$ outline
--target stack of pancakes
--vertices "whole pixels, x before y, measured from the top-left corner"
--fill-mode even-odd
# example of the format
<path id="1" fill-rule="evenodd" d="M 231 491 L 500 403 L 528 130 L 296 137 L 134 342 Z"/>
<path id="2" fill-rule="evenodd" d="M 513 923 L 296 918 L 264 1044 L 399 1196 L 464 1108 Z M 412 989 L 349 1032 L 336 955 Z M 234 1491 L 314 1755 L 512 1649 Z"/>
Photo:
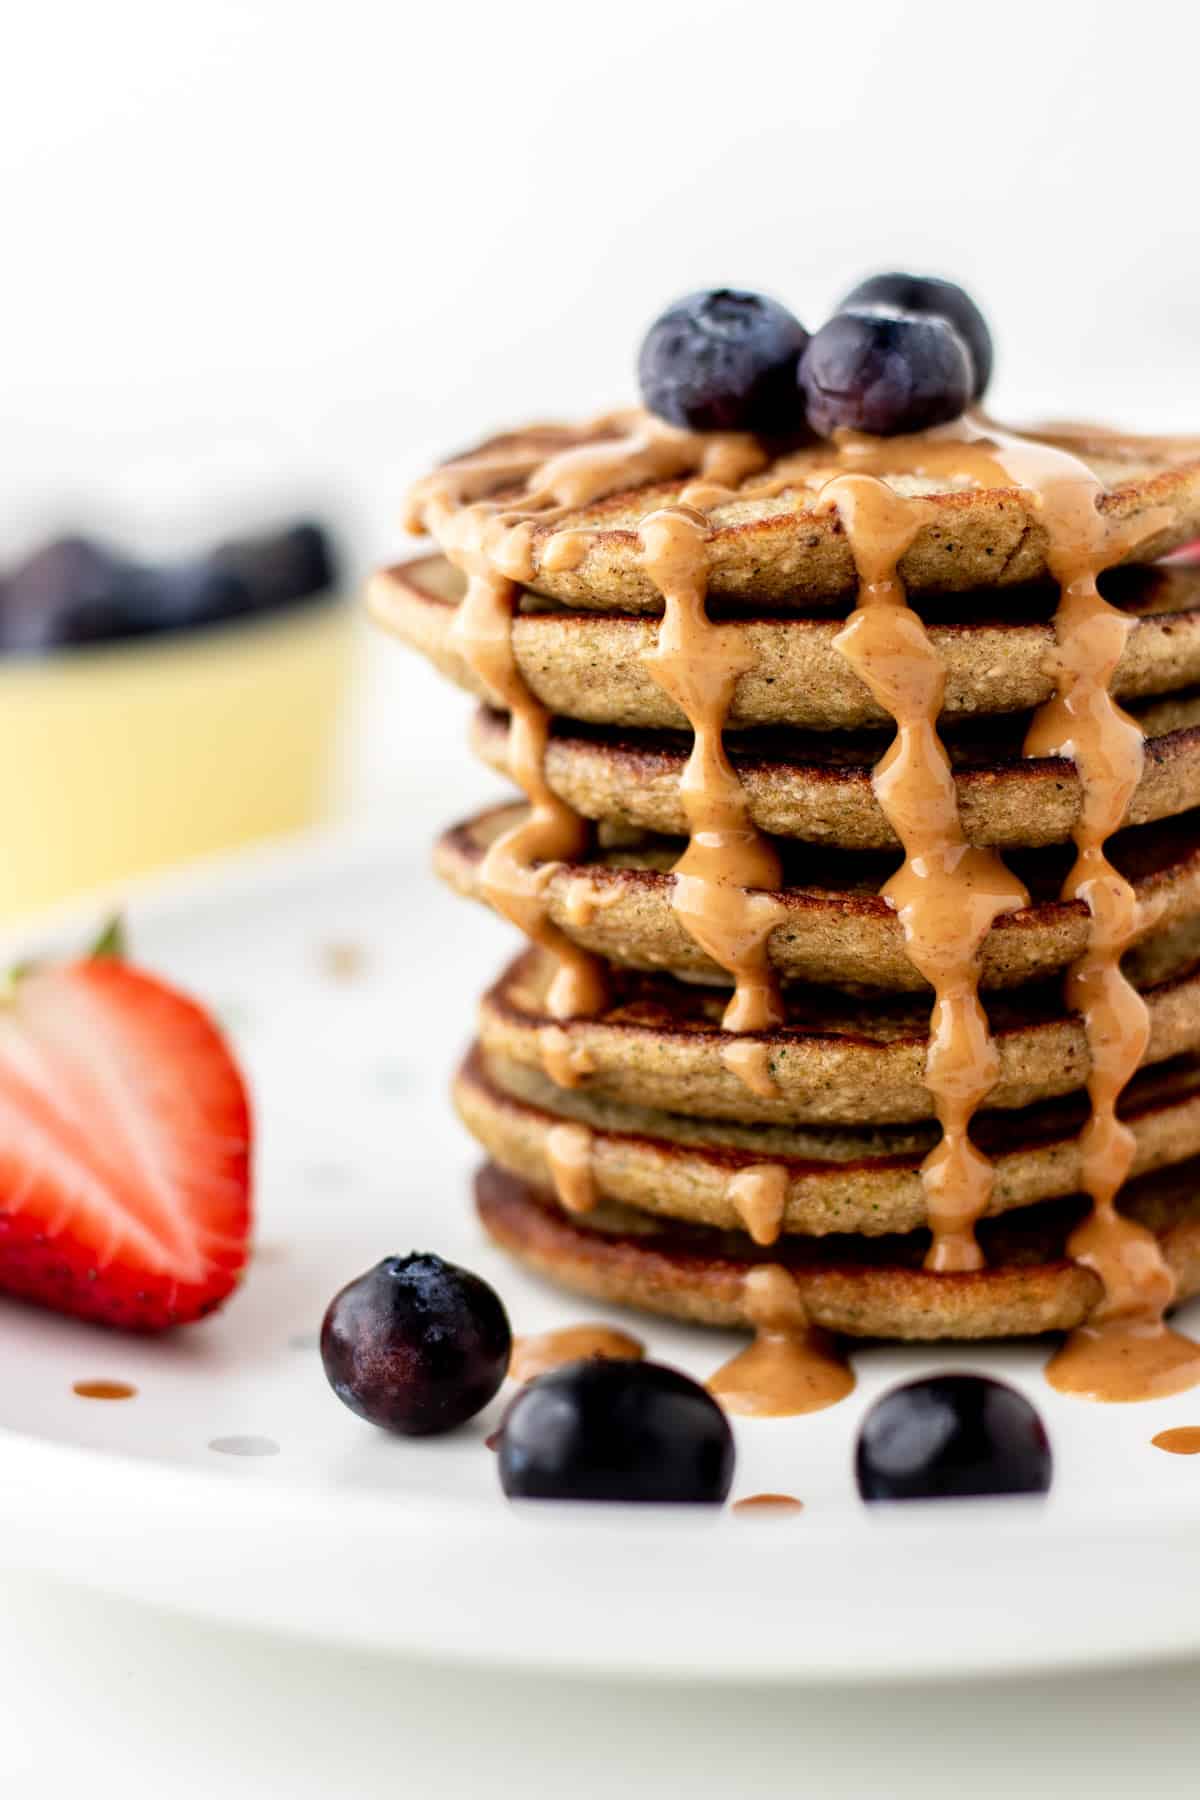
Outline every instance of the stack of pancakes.
<path id="1" fill-rule="evenodd" d="M 881 889 L 902 858 L 871 781 L 893 730 L 835 641 L 856 598 L 855 565 L 836 514 L 815 505 L 823 457 L 814 451 L 811 482 L 797 454 L 780 494 L 708 506 L 708 611 L 740 669 L 723 736 L 753 822 L 777 850 L 782 877 L 766 954 L 782 986 L 785 1022 L 748 1034 L 722 1027 L 731 986 L 672 905 L 688 828 L 681 780 L 692 742 L 686 717 L 648 668 L 664 603 L 641 558 L 640 522 L 687 497 L 685 482 L 663 481 L 581 506 L 553 527 L 587 533 L 586 554 L 555 559 L 536 530 L 527 544 L 529 579 L 512 622 L 511 651 L 527 692 L 552 715 L 542 768 L 551 793 L 590 824 L 585 849 L 539 870 L 545 919 L 607 967 L 606 1002 L 592 1014 L 559 1018 L 547 1002 L 554 959 L 532 947 L 507 968 L 480 1005 L 479 1038 L 456 1082 L 458 1110 L 490 1156 L 476 1190 L 488 1233 L 529 1265 L 578 1291 L 716 1325 L 753 1324 L 746 1275 L 764 1262 L 792 1275 L 809 1320 L 843 1334 L 919 1339 L 1018 1335 L 1076 1327 L 1102 1297 L 1098 1276 L 1066 1255 L 1066 1239 L 1087 1209 L 1077 1192 L 1090 1051 L 1081 1021 L 1064 1009 L 1063 974 L 1088 945 L 1085 904 L 1060 898 L 1081 789 L 1071 760 L 1022 755 L 1031 713 L 1051 696 L 1056 588 L 1032 497 L 1016 489 L 938 488 L 919 472 L 889 478 L 896 491 L 923 496 L 929 517 L 898 569 L 946 669 L 942 728 L 969 843 L 997 848 L 1028 889 L 1029 906 L 998 918 L 980 953 L 980 988 L 999 1056 L 999 1077 L 971 1131 L 996 1168 L 977 1271 L 931 1271 L 921 1164 L 939 1136 L 924 1078 L 931 998 Z M 1200 451 L 1108 436 L 1062 438 L 1105 483 L 1104 512 L 1153 524 L 1136 557 L 1101 578 L 1101 592 L 1133 621 L 1112 688 L 1147 736 L 1144 773 L 1110 856 L 1142 901 L 1143 929 L 1124 966 L 1150 1008 L 1149 1049 L 1119 1108 L 1138 1146 L 1120 1208 L 1157 1233 L 1182 1298 L 1200 1288 L 1200 564 L 1152 561 L 1200 531 Z M 453 630 L 465 576 L 438 554 L 380 573 L 370 594 L 373 616 L 481 699 L 474 748 L 493 769 L 509 770 L 510 721 Z M 481 899 L 486 852 L 523 817 L 520 802 L 452 828 L 437 847 L 437 870 L 459 892 Z"/>

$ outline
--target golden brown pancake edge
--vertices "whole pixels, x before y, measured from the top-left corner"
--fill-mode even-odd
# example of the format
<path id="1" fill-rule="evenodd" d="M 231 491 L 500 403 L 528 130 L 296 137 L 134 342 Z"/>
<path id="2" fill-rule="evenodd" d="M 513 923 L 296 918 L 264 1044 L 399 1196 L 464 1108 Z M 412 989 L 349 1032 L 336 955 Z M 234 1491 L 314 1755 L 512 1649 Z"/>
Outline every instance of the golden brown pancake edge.
<path id="1" fill-rule="evenodd" d="M 1098 1276 L 1063 1255 L 1066 1226 L 1079 1217 L 1079 1207 L 1050 1201 L 1031 1214 L 985 1223 L 980 1231 L 990 1253 L 986 1268 L 972 1273 L 931 1273 L 919 1267 L 925 1233 L 906 1239 L 786 1240 L 768 1250 L 677 1225 L 665 1229 L 641 1215 L 614 1211 L 590 1227 L 567 1217 L 548 1198 L 490 1163 L 476 1177 L 476 1208 L 488 1237 L 532 1271 L 581 1295 L 686 1321 L 722 1327 L 748 1326 L 744 1276 L 761 1263 L 781 1263 L 791 1273 L 812 1323 L 851 1337 L 923 1341 L 1005 1338 L 1071 1330 L 1087 1317 L 1102 1293 Z M 1154 1230 L 1177 1281 L 1179 1302 L 1200 1291 L 1200 1171 L 1193 1162 L 1129 1185 L 1121 1208 Z M 864 1246 L 880 1260 L 869 1262 L 860 1254 Z"/>

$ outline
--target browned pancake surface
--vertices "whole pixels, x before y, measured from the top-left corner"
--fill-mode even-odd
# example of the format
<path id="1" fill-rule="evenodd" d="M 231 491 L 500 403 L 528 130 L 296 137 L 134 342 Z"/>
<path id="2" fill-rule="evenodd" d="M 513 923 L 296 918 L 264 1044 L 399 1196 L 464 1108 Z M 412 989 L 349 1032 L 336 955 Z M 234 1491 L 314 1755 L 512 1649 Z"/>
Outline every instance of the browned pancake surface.
<path id="1" fill-rule="evenodd" d="M 734 1038 L 719 1026 L 725 997 L 719 990 L 629 971 L 613 971 L 609 1005 L 598 1016 L 556 1021 L 546 1012 L 547 963 L 537 952 L 527 952 L 512 963 L 480 1003 L 479 1035 L 487 1053 L 533 1068 L 543 1068 L 542 1032 L 554 1025 L 583 1071 L 581 1086 L 606 1099 L 699 1117 L 754 1123 L 894 1124 L 929 1118 L 933 1111 L 924 1080 L 929 1008 L 921 997 L 859 1000 L 820 989 L 792 989 L 786 1026 Z M 988 1009 L 1000 1062 L 1000 1080 L 987 1099 L 989 1107 L 1008 1110 L 1076 1091 L 1086 1083 L 1090 1059 L 1082 1023 L 1076 1015 L 1064 1015 L 1060 983 L 1050 983 L 989 997 Z M 1151 1023 L 1146 1066 L 1200 1048 L 1200 964 L 1144 990 Z M 732 1044 L 761 1044 L 774 1090 L 769 1097 L 747 1086 L 721 1059 Z"/>
<path id="2" fill-rule="evenodd" d="M 648 729 L 683 729 L 687 720 L 670 695 L 654 681 L 643 659 L 656 645 L 657 621 L 644 616 L 529 608 L 514 621 L 513 646 L 518 668 L 531 691 L 552 713 L 582 722 Z M 847 729 L 884 723 L 884 712 L 833 643 L 844 621 L 838 616 L 736 616 L 733 627 L 748 667 L 736 684 L 727 721 L 733 729 L 782 724 L 813 729 Z M 1043 703 L 1053 691 L 1046 658 L 1053 643 L 1053 589 L 1039 588 L 990 595 L 991 617 L 981 609 L 981 596 L 967 596 L 955 604 L 961 616 L 974 604 L 982 616 L 944 620 L 945 605 L 927 604 L 929 630 L 946 668 L 945 717 L 1025 711 Z M 1102 584 L 1135 621 L 1114 680 L 1114 691 L 1126 700 L 1164 693 L 1200 682 L 1200 565 L 1116 570 Z M 489 695 L 452 640 L 455 605 L 464 588 L 463 578 L 439 556 L 382 571 L 370 584 L 368 599 L 374 620 L 427 656 L 448 678 L 483 700 Z"/>
<path id="3" fill-rule="evenodd" d="M 1065 1257 L 1066 1236 L 1087 1210 L 1085 1200 L 1050 1201 L 1031 1211 L 982 1224 L 978 1230 L 987 1265 L 977 1272 L 930 1274 L 920 1267 L 929 1239 L 923 1231 L 896 1237 L 787 1238 L 768 1250 L 757 1250 L 745 1237 L 675 1224 L 668 1227 L 628 1209 L 607 1208 L 586 1224 L 567 1218 L 548 1197 L 489 1163 L 476 1178 L 476 1203 L 483 1225 L 494 1241 L 539 1274 L 575 1292 L 673 1317 L 718 1326 L 748 1326 L 742 1285 L 747 1271 L 768 1261 L 787 1268 L 814 1323 L 849 1336 L 928 1341 L 1022 1336 L 1071 1329 L 1083 1321 L 1102 1296 L 1099 1277 Z M 1122 1210 L 1155 1232 L 1178 1283 L 1180 1300 L 1200 1291 L 1200 1165 L 1193 1161 L 1129 1184 L 1120 1200 Z"/>
<path id="4" fill-rule="evenodd" d="M 896 866 L 896 855 L 845 852 L 779 840 L 786 885 L 774 893 L 786 916 L 767 941 L 772 964 L 786 981 L 922 992 L 925 984 L 905 954 L 898 918 L 878 892 Z M 548 871 L 544 890 L 551 920 L 580 945 L 617 964 L 724 984 L 727 979 L 680 922 L 672 907 L 673 882 L 669 872 L 685 847 L 681 840 L 645 837 L 633 844 L 596 850 L 587 861 L 558 863 Z M 1000 917 L 983 947 L 981 973 L 986 988 L 1018 985 L 1067 967 L 1086 947 L 1088 916 L 1083 902 L 1056 899 L 1069 866 L 1069 851 L 1063 846 L 1008 857 L 1031 893 L 1031 906 Z M 1200 812 L 1131 830 L 1111 841 L 1113 863 L 1133 881 L 1147 921 L 1146 937 L 1152 940 L 1200 913 Z M 435 868 L 458 892 L 480 900 L 482 859 L 491 843 L 525 814 L 521 806 L 495 808 L 445 833 L 435 849 Z"/>
<path id="5" fill-rule="evenodd" d="M 886 733 L 829 734 L 763 731 L 728 735 L 725 746 L 741 780 L 753 822 L 765 833 L 851 849 L 899 848 L 896 837 L 875 796 L 870 772 L 889 741 Z M 1064 758 L 1022 757 L 1023 719 L 979 723 L 946 735 L 964 832 L 971 843 L 1023 849 L 1067 840 L 1078 817 L 1081 789 L 1074 763 Z M 557 722 L 549 741 L 544 769 L 550 787 L 582 816 L 624 828 L 680 836 L 688 829 L 679 785 L 690 747 L 684 733 L 627 731 Z M 1200 693 L 1193 690 L 1132 709 L 1147 734 L 1144 771 L 1125 820 L 1130 826 L 1172 816 L 1200 804 Z M 484 761 L 501 773 L 509 773 L 507 715 L 484 707 L 476 717 L 472 743 Z"/>
<path id="6" fill-rule="evenodd" d="M 544 1192 L 554 1190 L 551 1132 L 565 1122 L 588 1127 L 590 1179 L 597 1198 L 661 1216 L 728 1230 L 744 1229 L 729 1184 L 745 1169 L 766 1163 L 785 1167 L 788 1183 L 782 1229 L 789 1233 L 904 1233 L 926 1225 L 926 1201 L 919 1173 L 921 1160 L 938 1139 L 933 1125 L 871 1129 L 741 1125 L 696 1119 L 609 1101 L 581 1090 L 561 1090 L 537 1069 L 483 1056 L 476 1046 L 459 1072 L 453 1093 L 461 1117 L 495 1163 Z M 1080 1177 L 1078 1133 L 1088 1114 L 1082 1095 L 1027 1109 L 1016 1116 L 979 1115 L 972 1135 L 996 1162 L 990 1209 L 991 1216 L 1077 1191 Z M 1134 1176 L 1200 1154 L 1200 1061 L 1186 1058 L 1136 1077 L 1123 1099 L 1121 1115 L 1136 1135 Z"/>
<path id="7" fill-rule="evenodd" d="M 736 604 L 800 606 L 852 594 L 856 584 L 853 558 L 839 517 L 817 506 L 819 490 L 831 476 L 845 472 L 825 445 L 790 452 L 750 479 L 746 487 L 786 478 L 790 484 L 775 497 L 735 498 L 711 511 L 710 595 Z M 950 491 L 914 471 L 886 478 L 891 486 L 931 501 L 930 515 L 899 564 L 899 574 L 911 592 L 953 592 L 1017 586 L 1046 577 L 1047 538 L 1036 497 L 1018 486 L 983 488 L 967 484 Z M 570 511 L 535 529 L 532 546 L 533 586 L 546 595 L 580 607 L 655 611 L 661 598 L 643 568 L 638 525 L 653 509 L 678 502 L 686 479 L 643 486 Z M 1167 509 L 1168 521 L 1137 544 L 1137 560 L 1147 563 L 1200 534 L 1200 444 L 1194 439 L 1144 439 L 1106 435 L 1056 436 L 1055 442 L 1079 455 L 1108 488 L 1099 504 L 1110 519 L 1132 522 L 1157 509 Z M 544 552 L 553 535 L 563 529 L 586 529 L 591 535 L 586 554 L 574 569 L 547 569 Z M 478 447 L 482 451 L 523 447 L 530 434 L 515 433 Z M 564 448 L 561 436 L 547 450 Z"/>

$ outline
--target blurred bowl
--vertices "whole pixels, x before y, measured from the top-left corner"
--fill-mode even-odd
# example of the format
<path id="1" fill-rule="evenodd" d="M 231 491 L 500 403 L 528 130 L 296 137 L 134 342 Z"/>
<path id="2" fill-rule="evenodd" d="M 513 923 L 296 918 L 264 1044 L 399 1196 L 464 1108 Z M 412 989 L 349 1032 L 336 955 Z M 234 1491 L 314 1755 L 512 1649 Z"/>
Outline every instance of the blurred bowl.
<path id="1" fill-rule="evenodd" d="M 257 840 L 292 833 L 318 823 L 332 804 L 339 722 L 348 685 L 354 609 L 345 599 L 324 597 L 255 618 L 123 643 L 59 651 L 36 660 L 0 660 L 0 765 L 4 775 L 3 849 L 0 855 L 0 918 L 11 917 L 99 885 Z"/>

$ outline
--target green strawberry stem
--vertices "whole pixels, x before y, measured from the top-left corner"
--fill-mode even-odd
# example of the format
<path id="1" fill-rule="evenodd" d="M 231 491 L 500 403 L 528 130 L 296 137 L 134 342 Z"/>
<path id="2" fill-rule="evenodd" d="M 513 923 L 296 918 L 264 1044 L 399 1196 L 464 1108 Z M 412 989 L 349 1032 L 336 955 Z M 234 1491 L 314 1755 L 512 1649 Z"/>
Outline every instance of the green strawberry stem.
<path id="1" fill-rule="evenodd" d="M 126 960 L 128 948 L 124 916 L 116 912 L 107 921 L 86 953 L 88 960 L 112 959 L 122 961 Z"/>
<path id="2" fill-rule="evenodd" d="M 106 921 L 84 954 L 85 961 L 102 960 L 126 961 L 127 956 L 127 936 L 123 915 L 115 913 Z M 0 972 L 0 1004 L 11 1003 L 21 980 L 46 964 L 47 959 L 43 957 L 28 957 L 13 965 L 5 972 Z"/>

